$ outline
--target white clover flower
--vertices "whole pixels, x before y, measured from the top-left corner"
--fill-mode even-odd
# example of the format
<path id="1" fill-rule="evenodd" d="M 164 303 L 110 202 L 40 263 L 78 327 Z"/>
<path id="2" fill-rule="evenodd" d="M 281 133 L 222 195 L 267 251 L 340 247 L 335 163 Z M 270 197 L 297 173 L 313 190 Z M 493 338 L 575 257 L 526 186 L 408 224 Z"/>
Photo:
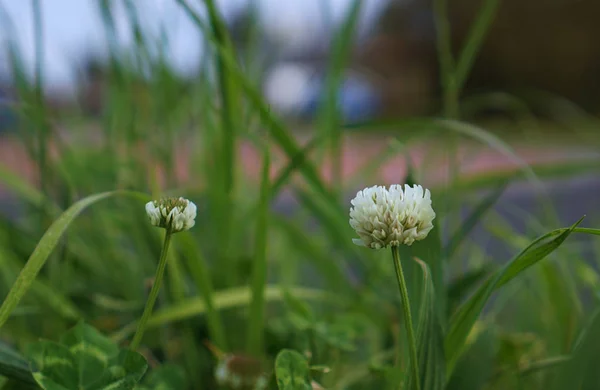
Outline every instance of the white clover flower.
<path id="1" fill-rule="evenodd" d="M 355 244 L 375 249 L 379 249 L 402 244 L 411 245 L 416 241 L 424 239 L 433 227 L 433 221 L 435 214 L 431 205 L 430 191 L 418 185 L 412 187 L 406 184 L 403 190 L 401 185 L 391 185 L 389 190 L 382 186 L 373 186 L 358 192 L 356 196 L 351 202 L 352 206 L 350 210 L 350 224 L 358 235 L 360 239 L 352 239 Z"/>
<path id="2" fill-rule="evenodd" d="M 196 205 L 192 202 L 184 198 L 181 197 L 177 198 L 165 198 L 149 202 L 145 205 L 146 211 L 152 225 L 168 229 L 173 233 L 187 230 L 194 226 L 197 209 Z"/>

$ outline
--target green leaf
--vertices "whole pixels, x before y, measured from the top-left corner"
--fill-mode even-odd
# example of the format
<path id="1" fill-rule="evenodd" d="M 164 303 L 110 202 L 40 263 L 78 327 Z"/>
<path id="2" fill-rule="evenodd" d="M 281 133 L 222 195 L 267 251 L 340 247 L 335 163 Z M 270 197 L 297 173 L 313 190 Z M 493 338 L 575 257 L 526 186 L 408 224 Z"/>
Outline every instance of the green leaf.
<path id="1" fill-rule="evenodd" d="M 48 229 L 39 242 L 23 268 L 2 304 L 0 308 L 0 327 L 5 323 L 16 306 L 31 286 L 37 275 L 56 246 L 62 236 L 76 217 L 86 208 L 99 201 L 117 195 L 126 195 L 146 199 L 147 195 L 135 192 L 119 191 L 113 191 L 92 195 L 80 200 L 74 204 L 64 212 L 60 216 Z"/>
<path id="2" fill-rule="evenodd" d="M 444 264 L 442 254 L 439 220 L 435 218 L 434 223 L 434 228 L 424 240 L 416 242 L 411 246 L 400 246 L 399 248 L 401 259 L 409 259 L 418 258 L 427 264 L 429 268 L 434 290 L 436 294 L 435 301 L 435 305 L 440 315 L 444 315 L 446 303 L 446 288 L 444 284 Z M 413 322 L 417 321 L 419 314 L 418 310 L 423 305 L 422 301 L 425 297 L 421 295 L 422 283 L 422 274 L 418 263 L 413 261 L 405 261 L 404 271 L 407 282 Z M 440 317 L 440 319 L 445 319 L 445 317 Z"/>
<path id="3" fill-rule="evenodd" d="M 423 284 L 422 297 L 417 332 L 417 351 L 419 363 L 420 385 L 420 389 L 425 390 L 439 390 L 444 389 L 446 381 L 445 378 L 445 363 L 444 354 L 443 333 L 440 321 L 440 315 L 436 307 L 435 300 L 436 296 L 429 266 L 424 262 L 416 258 L 415 260 L 421 268 L 423 273 Z M 411 373 L 408 377 L 408 384 L 407 389 L 412 389 L 416 378 Z"/>
<path id="4" fill-rule="evenodd" d="M 311 390 L 310 368 L 307 360 L 303 355 L 296 351 L 287 349 L 284 349 L 277 355 L 275 363 L 275 373 L 279 390 Z"/>
<path id="5" fill-rule="evenodd" d="M 446 336 L 445 344 L 448 368 L 447 373 L 451 374 L 455 365 L 465 346 L 466 340 L 474 324 L 494 290 L 506 284 L 527 269 L 543 259 L 561 245 L 581 222 L 583 218 L 569 228 L 559 229 L 550 232 L 534 241 L 501 269 L 493 274 L 475 293 L 472 297 L 461 306 L 451 319 L 449 331 Z"/>
<path id="6" fill-rule="evenodd" d="M 32 345 L 29 354 L 31 358 L 31 370 L 36 381 L 44 390 L 131 390 L 142 377 L 147 368 L 147 364 L 143 356 L 130 350 L 121 350 L 109 339 L 101 334 L 94 328 L 80 322 L 76 327 L 66 333 L 61 339 L 61 343 L 43 340 Z"/>
<path id="7" fill-rule="evenodd" d="M 184 371 L 181 367 L 171 364 L 165 364 L 156 369 L 152 370 L 146 377 L 143 382 L 143 385 L 139 385 L 134 388 L 137 390 L 179 390 L 187 388 Z"/>
<path id="8" fill-rule="evenodd" d="M 3 343 L 0 343 L 0 375 L 13 380 L 17 381 L 24 386 L 27 384 L 34 385 L 35 381 L 31 373 L 28 361 L 22 356 L 7 345 Z"/>

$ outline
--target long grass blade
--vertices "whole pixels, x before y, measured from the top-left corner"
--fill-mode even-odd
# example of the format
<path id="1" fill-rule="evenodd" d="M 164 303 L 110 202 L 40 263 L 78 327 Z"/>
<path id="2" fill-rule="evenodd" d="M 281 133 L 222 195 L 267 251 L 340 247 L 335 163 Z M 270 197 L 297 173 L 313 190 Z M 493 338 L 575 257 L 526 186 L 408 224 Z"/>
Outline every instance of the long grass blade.
<path id="1" fill-rule="evenodd" d="M 463 304 L 451 319 L 450 327 L 445 339 L 445 345 L 447 357 L 447 372 L 451 373 L 464 348 L 467 337 L 493 291 L 504 285 L 527 269 L 543 259 L 561 245 L 581 222 L 581 219 L 569 228 L 554 230 L 537 239 L 485 282 L 468 301 Z"/>
<path id="2" fill-rule="evenodd" d="M 270 157 L 268 148 L 265 148 L 263 156 L 263 165 L 257 223 L 255 233 L 255 252 L 253 264 L 251 280 L 252 298 L 250 305 L 249 323 L 247 333 L 247 345 L 246 349 L 248 353 L 256 356 L 260 356 L 263 343 L 263 331 L 265 319 L 265 288 L 267 280 L 267 245 L 270 190 L 269 172 L 270 170 Z"/>
<path id="3" fill-rule="evenodd" d="M 83 210 L 97 202 L 110 197 L 120 195 L 132 196 L 143 199 L 148 198 L 145 194 L 123 191 L 112 191 L 89 196 L 77 202 L 68 209 L 51 225 L 38 243 L 34 251 L 21 271 L 5 299 L 0 307 L 0 327 L 5 324 L 10 315 L 26 292 L 28 291 L 39 272 L 65 232 L 73 221 Z"/>

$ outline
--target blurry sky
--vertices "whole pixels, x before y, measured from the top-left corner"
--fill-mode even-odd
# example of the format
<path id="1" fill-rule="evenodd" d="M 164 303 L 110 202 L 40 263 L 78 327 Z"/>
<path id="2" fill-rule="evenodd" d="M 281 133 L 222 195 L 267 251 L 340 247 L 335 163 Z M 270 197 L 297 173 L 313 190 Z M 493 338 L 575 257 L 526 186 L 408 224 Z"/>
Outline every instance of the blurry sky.
<path id="1" fill-rule="evenodd" d="M 104 32 L 96 0 L 41 0 L 44 29 L 44 69 L 47 87 L 51 90 L 70 90 L 75 76 L 75 64 L 85 52 L 100 53 L 105 52 Z M 230 19 L 249 2 L 258 6 L 262 23 L 268 34 L 276 36 L 292 48 L 300 49 L 308 46 L 321 39 L 331 25 L 342 20 L 352 0 L 217 0 L 226 19 Z M 197 65 L 202 49 L 202 42 L 195 27 L 173 0 L 139 0 L 134 2 L 138 8 L 144 27 L 158 38 L 162 27 L 168 36 L 170 57 L 174 65 L 182 72 L 192 70 Z M 31 0 L 0 0 L 3 7 L 12 22 L 15 34 L 10 33 L 10 28 L 4 23 L 0 24 L 0 33 L 5 43 L 9 33 L 16 38 L 29 71 L 33 69 L 34 56 L 34 36 Z M 364 33 L 380 13 L 388 0 L 363 0 L 360 31 Z M 131 42 L 126 14 L 123 6 L 118 6 L 115 17 L 121 42 L 125 44 Z M 5 76 L 7 63 L 3 47 L 0 73 Z M 201 0 L 187 0 L 202 13 L 203 8 Z M 114 4 L 123 4 L 120 0 Z"/>

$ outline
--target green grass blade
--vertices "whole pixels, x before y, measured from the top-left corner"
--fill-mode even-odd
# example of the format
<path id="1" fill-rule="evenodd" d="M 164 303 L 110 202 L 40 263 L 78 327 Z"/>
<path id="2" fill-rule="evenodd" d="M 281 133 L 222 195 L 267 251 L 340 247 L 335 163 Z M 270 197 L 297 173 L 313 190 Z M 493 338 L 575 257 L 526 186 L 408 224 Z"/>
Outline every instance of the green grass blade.
<path id="1" fill-rule="evenodd" d="M 600 237 L 600 229 L 588 228 L 582 228 L 578 227 L 573 230 L 576 233 L 583 233 L 593 235 L 599 235 Z"/>
<path id="2" fill-rule="evenodd" d="M 444 259 L 450 259 L 461 244 L 485 214 L 498 200 L 505 190 L 509 183 L 509 180 L 503 182 L 499 185 L 476 206 L 464 221 L 461 226 L 451 237 L 447 245 L 444 249 Z"/>
<path id="3" fill-rule="evenodd" d="M 600 380 L 600 374 L 597 363 L 600 358 L 600 345 L 597 340 L 600 336 L 600 311 L 596 310 L 591 316 L 572 352 L 570 361 L 563 365 L 555 381 L 552 388 L 557 390 L 568 389 L 592 389 L 596 388 Z"/>
<path id="4" fill-rule="evenodd" d="M 267 247 L 268 225 L 270 190 L 269 174 L 270 168 L 270 157 L 268 148 L 265 148 L 263 159 L 263 165 L 257 223 L 255 233 L 255 253 L 253 264 L 251 280 L 252 296 L 250 307 L 249 322 L 247 332 L 247 352 L 255 356 L 260 356 L 263 343 L 263 333 L 265 322 L 265 289 L 267 278 Z"/>
<path id="5" fill-rule="evenodd" d="M 483 280 L 489 277 L 492 271 L 492 267 L 484 267 L 462 273 L 459 278 L 451 282 L 447 288 L 448 309 L 450 314 L 468 294 L 473 289 Z"/>
<path id="6" fill-rule="evenodd" d="M 189 232 L 182 232 L 178 238 L 177 243 L 181 249 L 191 276 L 201 297 L 206 312 L 207 322 L 212 341 L 217 347 L 223 350 L 227 350 L 227 340 L 222 319 L 219 312 L 215 307 L 215 294 L 209 268 L 201 250 L 198 246 L 197 242 Z"/>
<path id="7" fill-rule="evenodd" d="M 21 177 L 10 170 L 0 165 L 0 180 L 9 190 L 19 197 L 20 200 L 24 200 L 36 207 L 40 208 L 45 207 L 49 207 L 52 212 L 56 214 L 60 213 L 60 208 L 46 196 L 42 192 L 38 190 Z"/>
<path id="8" fill-rule="evenodd" d="M 249 80 L 244 75 L 236 61 L 227 50 L 221 45 L 196 12 L 183 0 L 177 0 L 177 2 L 184 10 L 202 32 L 221 57 L 222 65 L 229 69 L 229 75 L 245 94 L 250 104 L 258 114 L 269 132 L 270 136 L 285 153 L 291 159 L 302 153 L 302 149 L 298 145 L 293 136 L 287 131 L 282 123 L 272 114 L 269 106 L 264 100 L 261 94 Z M 331 194 L 321 179 L 314 165 L 305 162 L 300 166 L 300 171 L 313 188 L 333 202 L 334 200 Z"/>
<path id="9" fill-rule="evenodd" d="M 326 96 L 320 110 L 318 120 L 318 126 L 321 130 L 324 137 L 329 139 L 332 162 L 332 175 L 334 186 L 338 196 L 341 196 L 342 184 L 342 139 L 343 135 L 341 127 L 341 121 L 338 104 L 338 94 L 343 78 L 348 59 L 360 14 L 361 6 L 363 2 L 359 0 L 354 0 L 349 7 L 347 15 L 342 25 L 334 38 L 331 50 L 332 54 L 327 71 L 325 86 L 325 90 Z"/>
<path id="10" fill-rule="evenodd" d="M 474 324 L 494 290 L 504 285 L 527 269 L 543 259 L 561 245 L 573 231 L 581 221 L 581 219 L 569 228 L 555 230 L 537 239 L 483 284 L 468 301 L 461 306 L 451 319 L 449 331 L 446 336 L 445 343 L 448 365 L 447 372 L 451 373 L 464 348 L 466 340 Z"/>
<path id="11" fill-rule="evenodd" d="M 419 310 L 419 315 L 417 335 L 417 349 L 419 358 L 420 386 L 421 390 L 440 390 L 444 389 L 446 383 L 445 376 L 445 363 L 443 337 L 443 333 L 439 318 L 439 312 L 435 304 L 436 295 L 431 272 L 428 265 L 419 259 L 415 258 L 423 273 L 421 300 L 421 306 Z M 412 384 L 416 380 L 410 375 L 408 379 L 409 382 L 408 389 L 413 388 Z"/>
<path id="12" fill-rule="evenodd" d="M 401 258 L 407 259 L 418 258 L 428 265 L 436 296 L 435 299 L 435 306 L 439 311 L 440 319 L 445 322 L 446 302 L 446 287 L 444 284 L 444 269 L 445 265 L 442 257 L 441 230 L 439 226 L 440 219 L 438 216 L 433 222 L 435 227 L 424 240 L 416 242 L 411 246 L 400 246 Z M 417 268 L 417 263 L 411 262 L 406 263 L 405 271 L 411 302 L 415 302 L 419 305 L 411 308 L 413 318 L 418 318 L 417 307 L 421 306 L 423 297 L 420 293 L 419 287 L 421 284 L 421 271 Z"/>
<path id="13" fill-rule="evenodd" d="M 292 174 L 308 161 L 309 155 L 310 153 L 323 143 L 324 138 L 315 137 L 308 142 L 296 155 L 292 156 L 289 162 L 276 177 L 273 181 L 272 187 L 270 192 L 270 196 L 272 199 L 276 197 L 284 186 L 284 185 L 288 183 Z"/>
<path id="14" fill-rule="evenodd" d="M 35 280 L 32 285 L 32 292 L 34 292 L 40 301 L 45 303 L 56 313 L 66 319 L 73 320 L 78 320 L 83 318 L 83 313 L 66 297 L 56 290 L 50 285 L 40 280 Z"/>
<path id="15" fill-rule="evenodd" d="M 273 217 L 273 224 L 289 238 L 290 243 L 306 261 L 310 263 L 319 273 L 323 278 L 327 287 L 333 291 L 347 295 L 352 293 L 352 287 L 343 269 L 325 249 L 320 247 L 306 230 L 289 219 Z"/>
<path id="16" fill-rule="evenodd" d="M 68 209 L 50 226 L 41 239 L 14 283 L 5 299 L 0 307 L 0 327 L 5 323 L 21 299 L 30 288 L 38 273 L 41 269 L 58 243 L 60 239 L 74 219 L 86 208 L 99 201 L 117 195 L 128 195 L 143 199 L 147 197 L 145 194 L 123 191 L 113 191 L 92 195 L 80 200 L 74 204 Z M 139 205 L 141 210 L 143 205 Z"/>
<path id="17" fill-rule="evenodd" d="M 477 16 L 468 35 L 468 39 L 461 52 L 456 65 L 455 74 L 455 83 L 458 90 L 462 89 L 477 57 L 478 52 L 492 23 L 500 2 L 500 0 L 484 0 L 482 7 Z"/>

